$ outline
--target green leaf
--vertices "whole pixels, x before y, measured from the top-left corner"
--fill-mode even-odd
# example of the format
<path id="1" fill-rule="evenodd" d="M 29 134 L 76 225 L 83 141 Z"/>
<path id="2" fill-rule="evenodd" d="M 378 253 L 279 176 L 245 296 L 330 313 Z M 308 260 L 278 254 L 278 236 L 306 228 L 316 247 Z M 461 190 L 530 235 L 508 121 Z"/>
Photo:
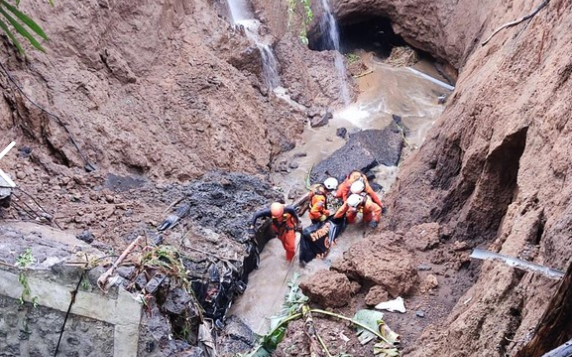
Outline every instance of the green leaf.
<path id="1" fill-rule="evenodd" d="M 375 331 L 379 331 L 379 325 L 383 318 L 383 313 L 379 311 L 363 309 L 358 311 L 355 315 L 353 319 L 361 324 L 370 328 Z M 376 338 L 377 336 L 371 332 L 363 328 L 358 326 L 357 331 L 357 335 L 360 342 L 363 345 Z"/>
<path id="2" fill-rule="evenodd" d="M 2 6 L 0 6 L 0 12 L 16 30 L 19 34 L 28 39 L 33 46 L 37 49 L 43 52 L 46 52 L 43 48 L 35 38 L 19 23 L 6 12 Z"/>
<path id="3" fill-rule="evenodd" d="M 263 346 L 266 350 L 273 351 L 277 348 L 278 344 L 282 341 L 285 335 L 287 328 L 288 327 L 282 326 L 274 331 L 272 334 L 265 337 L 263 342 Z"/>
<path id="4" fill-rule="evenodd" d="M 46 40 L 49 38 L 47 36 L 39 25 L 26 15 L 20 11 L 15 7 L 3 0 L 1 0 L 0 3 L 16 16 L 21 21 L 27 25 L 27 26 L 41 37 Z"/>

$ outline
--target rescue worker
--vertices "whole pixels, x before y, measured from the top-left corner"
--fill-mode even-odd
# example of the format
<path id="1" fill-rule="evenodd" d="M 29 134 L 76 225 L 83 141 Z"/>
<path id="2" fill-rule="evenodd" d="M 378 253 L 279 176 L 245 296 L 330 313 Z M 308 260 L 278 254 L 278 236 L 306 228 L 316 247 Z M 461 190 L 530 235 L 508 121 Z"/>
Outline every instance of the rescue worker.
<path id="1" fill-rule="evenodd" d="M 336 197 L 336 190 L 338 187 L 338 180 L 333 177 L 328 177 L 323 184 L 327 191 L 326 200 L 328 208 L 330 212 L 336 212 L 340 208 L 343 203 L 341 199 Z"/>
<path id="2" fill-rule="evenodd" d="M 294 208 L 278 202 L 271 203 L 270 209 L 267 209 L 255 212 L 252 218 L 250 227 L 249 228 L 249 233 L 254 234 L 254 228 L 258 218 L 265 217 L 272 219 L 272 223 L 271 228 L 277 238 L 281 241 L 286 253 L 286 257 L 287 261 L 291 261 L 295 255 L 296 245 L 296 237 L 295 232 L 301 230 L 299 218 Z"/>
<path id="3" fill-rule="evenodd" d="M 344 203 L 347 200 L 351 193 L 350 189 L 352 184 L 357 181 L 363 182 L 364 186 L 364 190 L 366 194 L 370 196 L 374 203 L 383 208 L 381 200 L 377 194 L 371 187 L 366 176 L 358 170 L 354 170 L 348 175 L 344 181 L 340 184 L 336 193 L 336 197 L 343 199 Z"/>
<path id="4" fill-rule="evenodd" d="M 345 215 L 348 224 L 358 223 L 358 216 L 362 214 L 362 221 L 368 223 L 371 228 L 376 228 L 380 220 L 382 208 L 377 204 L 367 195 L 354 194 L 350 195 L 346 201 L 335 214 L 334 218 L 338 219 L 343 217 Z"/>
<path id="5" fill-rule="evenodd" d="M 316 184 L 311 187 L 309 195 L 309 205 L 310 209 L 309 213 L 309 217 L 312 223 L 313 224 L 325 221 L 330 214 L 327 205 L 327 191 L 325 186 L 321 184 Z"/>

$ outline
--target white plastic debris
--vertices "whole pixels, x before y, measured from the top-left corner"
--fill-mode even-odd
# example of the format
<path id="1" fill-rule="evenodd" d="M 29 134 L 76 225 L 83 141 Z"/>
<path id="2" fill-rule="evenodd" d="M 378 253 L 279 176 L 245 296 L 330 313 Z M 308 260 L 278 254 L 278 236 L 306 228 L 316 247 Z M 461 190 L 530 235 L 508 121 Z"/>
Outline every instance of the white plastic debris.
<path id="1" fill-rule="evenodd" d="M 396 299 L 384 302 L 382 302 L 375 306 L 375 309 L 384 310 L 386 310 L 392 312 L 396 312 L 405 313 L 406 311 L 403 298 L 401 297 L 397 297 Z"/>

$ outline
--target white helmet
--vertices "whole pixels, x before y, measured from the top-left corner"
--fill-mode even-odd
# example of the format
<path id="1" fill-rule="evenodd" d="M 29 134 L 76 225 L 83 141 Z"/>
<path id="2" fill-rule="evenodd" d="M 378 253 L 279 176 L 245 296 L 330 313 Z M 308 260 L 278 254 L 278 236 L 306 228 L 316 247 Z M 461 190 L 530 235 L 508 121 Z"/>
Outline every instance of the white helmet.
<path id="1" fill-rule="evenodd" d="M 324 186 L 330 191 L 332 191 L 336 189 L 338 185 L 338 181 L 337 179 L 333 177 L 328 177 L 324 182 Z"/>
<path id="2" fill-rule="evenodd" d="M 363 192 L 365 188 L 365 184 L 360 180 L 353 182 L 350 188 L 350 190 L 352 194 L 359 194 Z"/>
<path id="3" fill-rule="evenodd" d="M 347 204 L 351 207 L 355 208 L 356 207 L 362 202 L 363 198 L 358 194 L 352 194 L 348 197 L 347 202 Z"/>

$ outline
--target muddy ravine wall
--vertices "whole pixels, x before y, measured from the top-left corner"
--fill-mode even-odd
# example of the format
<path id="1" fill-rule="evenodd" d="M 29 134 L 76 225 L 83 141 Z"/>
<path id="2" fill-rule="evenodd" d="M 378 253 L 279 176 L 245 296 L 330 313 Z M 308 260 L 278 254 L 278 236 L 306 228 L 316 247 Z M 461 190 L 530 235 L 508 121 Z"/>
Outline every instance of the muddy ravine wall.
<path id="1" fill-rule="evenodd" d="M 501 31 L 485 45 L 480 45 L 497 27 L 531 12 L 543 2 L 513 1 L 361 1 L 342 0 L 333 2 L 340 22 L 354 20 L 368 11 L 391 18 L 394 30 L 412 45 L 447 61 L 460 72 L 455 91 L 449 99 L 444 112 L 430 132 L 423 146 L 405 164 L 389 197 L 389 229 L 404 232 L 422 223 L 437 222 L 444 231 L 444 243 L 465 242 L 471 247 L 480 246 L 566 271 L 571 255 L 570 244 L 572 240 L 570 214 L 572 186 L 568 175 L 572 162 L 570 137 L 571 123 L 570 59 L 571 35 L 566 29 L 572 24 L 571 5 L 564 1 L 551 1 L 532 19 Z M 530 339 L 536 324 L 557 284 L 541 276 L 520 273 L 501 264 L 472 262 L 471 266 L 479 272 L 475 285 L 466 292 L 444 323 L 426 328 L 411 356 L 455 355 L 491 356 L 512 355 Z"/>

